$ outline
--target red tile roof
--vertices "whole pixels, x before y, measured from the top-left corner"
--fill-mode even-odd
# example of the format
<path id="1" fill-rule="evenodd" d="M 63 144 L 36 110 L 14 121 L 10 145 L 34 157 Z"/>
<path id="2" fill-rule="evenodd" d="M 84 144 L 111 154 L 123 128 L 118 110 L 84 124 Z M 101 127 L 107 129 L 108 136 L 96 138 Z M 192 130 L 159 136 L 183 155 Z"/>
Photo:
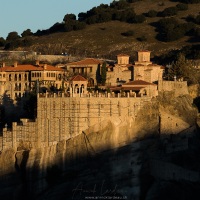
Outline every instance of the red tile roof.
<path id="1" fill-rule="evenodd" d="M 24 65 L 17 65 L 16 67 L 10 66 L 1 67 L 0 70 L 2 72 L 10 72 L 25 71 L 44 71 L 42 70 L 51 71 L 63 71 L 63 69 L 48 65 L 47 64 L 46 66 L 46 70 L 44 66 L 46 65 L 40 65 L 39 66 L 26 64 Z"/>
<path id="2" fill-rule="evenodd" d="M 102 64 L 102 61 L 97 59 L 91 58 L 86 58 L 86 59 L 79 61 L 66 64 L 69 65 L 78 65 L 76 66 L 83 65 L 93 65 L 98 64 L 96 65 L 101 64 Z"/>
<path id="3" fill-rule="evenodd" d="M 155 84 L 141 80 L 133 80 L 135 81 L 131 81 L 127 83 L 123 84 L 123 86 L 126 85 L 132 85 L 130 86 L 139 85 L 155 85 Z"/>
<path id="4" fill-rule="evenodd" d="M 41 70 L 52 71 L 64 71 L 64 69 L 58 67 L 50 66 L 52 65 L 48 65 L 42 64 L 44 65 L 40 64 L 39 66 L 43 69 Z"/>
<path id="5" fill-rule="evenodd" d="M 83 77 L 84 76 L 79 75 L 77 75 L 70 80 L 71 81 L 86 81 L 88 80 Z"/>
<path id="6" fill-rule="evenodd" d="M 144 87 L 133 87 L 135 86 L 129 87 L 125 87 L 121 86 L 123 87 L 114 87 L 110 88 L 110 90 L 115 91 L 123 90 L 126 91 L 130 91 L 130 90 L 134 91 L 138 91 L 142 89 L 142 88 L 146 88 Z"/>
<path id="7" fill-rule="evenodd" d="M 131 87 L 123 87 L 122 85 L 121 89 L 124 90 L 129 90 L 138 91 L 142 89 L 142 88 L 146 88 L 144 87 L 133 87 L 135 86 Z"/>
<path id="8" fill-rule="evenodd" d="M 38 71 L 42 69 L 40 67 L 36 67 L 32 65 L 17 65 L 17 67 L 9 66 L 1 67 L 0 70 L 2 72 L 10 72 L 14 71 L 12 72 L 17 71 L 30 71 L 35 70 L 36 71 L 37 70 Z"/>

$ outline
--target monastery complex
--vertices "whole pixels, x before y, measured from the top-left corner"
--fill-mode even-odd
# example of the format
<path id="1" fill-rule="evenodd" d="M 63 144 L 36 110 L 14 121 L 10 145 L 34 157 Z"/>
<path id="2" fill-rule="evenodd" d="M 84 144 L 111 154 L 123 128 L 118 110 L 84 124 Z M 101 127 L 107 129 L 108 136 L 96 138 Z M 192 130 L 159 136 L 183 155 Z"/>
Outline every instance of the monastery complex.
<path id="1" fill-rule="evenodd" d="M 175 97 L 184 94 L 188 94 L 187 86 L 187 82 L 183 81 L 166 81 L 162 80 L 162 75 L 165 68 L 150 62 L 150 51 L 140 51 L 138 54 L 138 60 L 133 64 L 129 64 L 129 56 L 124 54 L 117 55 L 117 64 L 106 65 L 107 73 L 107 77 L 105 85 L 97 85 L 101 90 L 95 90 L 97 83 L 96 76 L 99 69 L 105 64 L 103 60 L 87 59 L 67 64 L 66 68 L 57 67 L 45 64 L 41 64 L 37 61 L 35 65 L 19 65 L 16 63 L 12 66 L 3 65 L 0 69 L 0 93 L 2 98 L 2 102 L 7 112 L 15 107 L 9 107 L 9 103 L 4 101 L 4 99 L 10 99 L 14 104 L 18 102 L 18 98 L 25 99 L 27 94 L 31 91 L 37 92 L 37 105 L 35 119 L 33 120 L 21 118 L 19 122 L 13 122 L 10 128 L 6 124 L 0 137 L 0 151 L 8 149 L 24 149 L 47 147 L 54 145 L 61 141 L 66 140 L 86 132 L 93 130 L 101 130 L 105 120 L 110 120 L 116 123 L 119 121 L 128 120 L 132 121 L 136 120 L 139 112 L 147 108 L 149 109 L 148 118 L 159 119 L 158 113 L 152 114 L 155 112 L 153 108 L 154 101 L 159 92 L 166 91 L 173 91 Z M 164 122 L 161 125 L 160 132 L 166 132 L 171 130 L 176 125 L 176 120 L 171 124 L 166 126 Z"/>
<path id="2" fill-rule="evenodd" d="M 139 96 L 144 95 L 152 97 L 157 95 L 158 83 L 162 78 L 164 67 L 154 64 L 150 60 L 150 51 L 138 51 L 138 59 L 132 65 L 129 61 L 129 55 L 123 54 L 117 55 L 117 62 L 113 64 L 106 63 L 106 81 L 104 85 L 99 84 L 97 81 L 97 75 L 98 69 L 101 76 L 101 69 L 104 62 L 103 60 L 89 58 L 75 62 L 67 63 L 65 67 L 59 67 L 46 64 L 41 64 L 38 60 L 34 65 L 28 64 L 19 64 L 16 62 L 11 66 L 7 66 L 4 62 L 0 70 L 0 93 L 1 97 L 6 96 L 15 101 L 18 98 L 24 97 L 28 93 L 34 90 L 41 93 L 57 92 L 61 91 L 68 94 L 70 96 L 81 96 L 88 95 L 88 90 L 98 85 L 101 88 L 115 94 L 116 95 L 124 93 Z"/>

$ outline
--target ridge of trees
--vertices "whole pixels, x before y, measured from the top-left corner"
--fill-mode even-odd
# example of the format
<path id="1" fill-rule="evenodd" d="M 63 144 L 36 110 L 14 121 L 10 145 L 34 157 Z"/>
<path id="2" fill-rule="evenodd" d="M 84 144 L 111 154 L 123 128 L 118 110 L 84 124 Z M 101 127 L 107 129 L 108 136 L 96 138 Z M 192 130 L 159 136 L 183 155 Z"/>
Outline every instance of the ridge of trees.
<path id="1" fill-rule="evenodd" d="M 187 35 L 191 36 L 193 41 L 199 40 L 200 32 L 200 28 L 196 25 L 200 25 L 200 14 L 196 15 L 190 15 L 185 19 L 187 23 L 181 23 L 176 20 L 175 17 L 177 13 L 188 9 L 188 4 L 200 3 L 200 0 L 170 0 L 172 1 L 181 2 L 176 5 L 177 6 L 165 8 L 164 10 L 159 12 L 154 10 L 150 10 L 146 13 L 138 15 L 135 13 L 134 8 L 130 6 L 130 4 L 141 0 L 120 0 L 111 2 L 110 5 L 104 4 L 94 7 L 86 12 L 82 12 L 78 14 L 78 20 L 75 14 L 66 14 L 64 17 L 62 22 L 58 22 L 56 23 L 48 29 L 44 30 L 39 30 L 35 33 L 32 33 L 30 29 L 24 30 L 20 37 L 15 31 L 9 33 L 6 39 L 0 37 L 0 47 L 4 47 L 5 50 L 12 49 L 19 47 L 27 47 L 32 45 L 34 36 L 41 36 L 50 34 L 58 32 L 64 32 L 75 31 L 83 29 L 88 25 L 98 23 L 107 22 L 112 20 L 116 20 L 129 23 L 142 23 L 146 21 L 146 17 L 163 17 L 158 22 L 153 24 L 159 31 L 156 39 L 167 42 L 174 41 L 179 39 Z M 122 33 L 123 36 L 129 36 L 133 35 L 134 31 L 132 32 Z M 140 41 L 146 41 L 142 37 L 137 39 Z"/>

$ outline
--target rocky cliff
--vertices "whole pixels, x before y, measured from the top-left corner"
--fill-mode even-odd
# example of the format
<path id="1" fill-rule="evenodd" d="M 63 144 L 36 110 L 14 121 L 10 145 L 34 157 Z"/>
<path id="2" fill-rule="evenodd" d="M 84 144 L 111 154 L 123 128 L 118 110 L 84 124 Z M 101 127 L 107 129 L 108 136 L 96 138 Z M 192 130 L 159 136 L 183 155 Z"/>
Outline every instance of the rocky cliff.
<path id="1" fill-rule="evenodd" d="M 160 92 L 159 96 L 146 104 L 141 109 L 139 113 L 135 116 L 107 117 L 99 124 L 94 125 L 80 134 L 66 141 L 62 141 L 49 147 L 33 149 L 22 149 L 21 151 L 15 152 L 11 149 L 1 153 L 0 158 L 0 171 L 1 177 L 0 186 L 0 197 L 10 199 L 77 199 L 79 200 L 93 197 L 97 198 L 114 198 L 113 196 L 120 199 L 145 199 L 148 191 L 155 180 L 151 173 L 150 161 L 153 157 L 157 157 L 159 152 L 163 151 L 163 138 L 169 137 L 173 134 L 178 135 L 182 133 L 193 136 L 198 134 L 196 124 L 197 110 L 192 105 L 192 99 L 187 95 L 174 97 L 172 92 Z"/>

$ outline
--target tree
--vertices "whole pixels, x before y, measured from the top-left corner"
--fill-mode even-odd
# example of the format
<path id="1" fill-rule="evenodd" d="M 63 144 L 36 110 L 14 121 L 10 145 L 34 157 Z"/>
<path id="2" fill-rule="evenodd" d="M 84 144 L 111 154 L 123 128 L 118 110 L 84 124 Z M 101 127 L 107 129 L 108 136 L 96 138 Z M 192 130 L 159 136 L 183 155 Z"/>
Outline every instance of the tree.
<path id="1" fill-rule="evenodd" d="M 20 37 L 17 32 L 13 31 L 13 32 L 8 33 L 8 35 L 6 39 L 7 41 L 11 41 L 19 39 Z"/>
<path id="2" fill-rule="evenodd" d="M 176 5 L 177 9 L 181 11 L 188 10 L 188 5 L 186 4 L 180 3 Z"/>
<path id="3" fill-rule="evenodd" d="M 76 20 L 76 15 L 74 14 L 66 14 L 63 19 L 64 22 L 66 22 L 70 20 Z"/>
<path id="4" fill-rule="evenodd" d="M 188 81 L 188 84 L 198 83 L 198 79 L 196 71 L 193 67 L 191 62 L 190 61 L 186 59 L 184 55 L 180 53 L 181 54 L 178 54 L 176 61 L 172 63 L 171 69 L 170 67 L 168 71 L 168 76 L 170 80 L 174 80 L 174 76 L 177 79 L 183 78 L 184 80 Z"/>
<path id="5" fill-rule="evenodd" d="M 25 37 L 33 35 L 33 34 L 30 29 L 28 29 L 24 31 L 23 32 L 21 35 L 23 37 Z"/>
<path id="6" fill-rule="evenodd" d="M 164 17 L 177 15 L 178 10 L 177 7 L 167 7 L 169 8 L 165 8 L 162 12 L 162 16 Z"/>
<path id="7" fill-rule="evenodd" d="M 104 62 L 101 69 L 101 81 L 102 85 L 105 85 L 106 81 L 107 73 L 106 62 Z"/>
<path id="8" fill-rule="evenodd" d="M 98 86 L 101 82 L 101 66 L 102 65 L 98 64 L 96 74 L 96 80 Z"/>
<path id="9" fill-rule="evenodd" d="M 23 107 L 26 112 L 27 117 L 33 119 L 35 119 L 37 115 L 37 97 L 36 92 L 37 91 L 28 93 L 26 98 L 23 103 Z M 36 88 L 35 89 L 36 91 Z"/>
<path id="10" fill-rule="evenodd" d="M 158 12 L 154 10 L 149 10 L 149 12 L 145 15 L 148 17 L 152 18 L 157 16 Z"/>
<path id="11" fill-rule="evenodd" d="M 4 38 L 2 37 L 0 37 L 0 47 L 1 47 L 5 46 L 6 42 Z"/>

